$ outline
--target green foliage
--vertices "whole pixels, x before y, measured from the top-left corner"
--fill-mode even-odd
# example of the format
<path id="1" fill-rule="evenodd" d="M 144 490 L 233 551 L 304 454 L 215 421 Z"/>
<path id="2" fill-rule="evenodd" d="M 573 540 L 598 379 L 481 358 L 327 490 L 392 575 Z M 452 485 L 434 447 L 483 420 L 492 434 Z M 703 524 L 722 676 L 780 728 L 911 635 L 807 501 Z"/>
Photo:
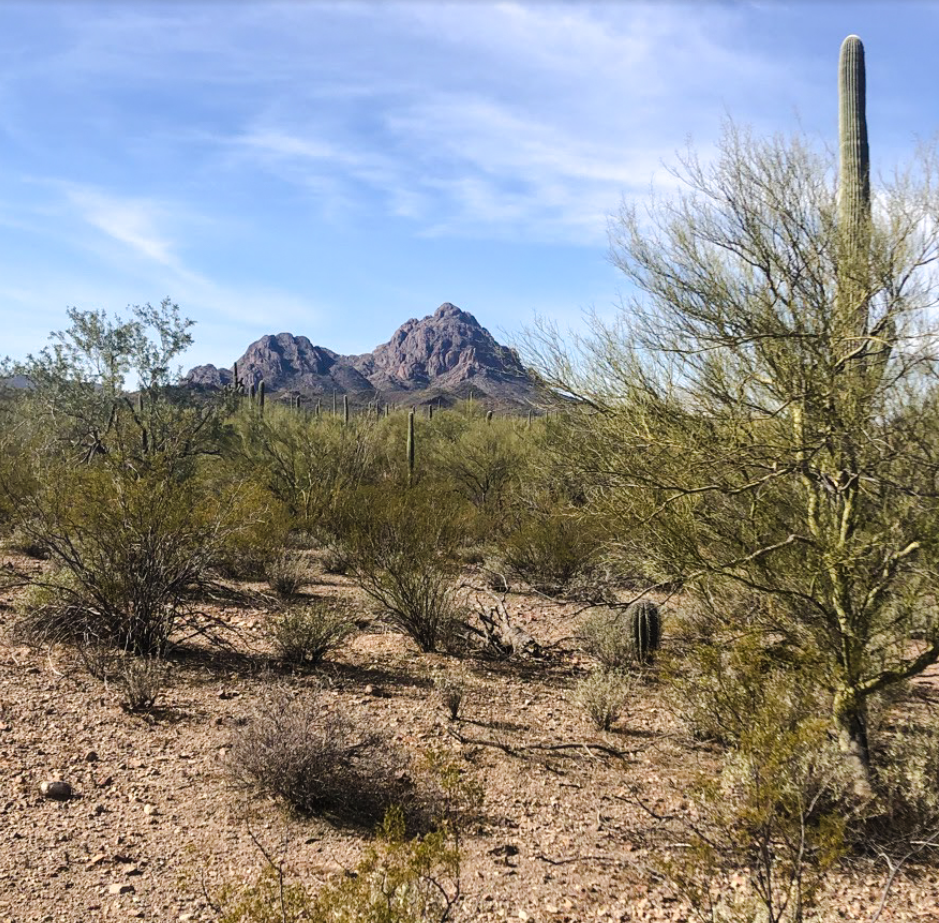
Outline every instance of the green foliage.
<path id="1" fill-rule="evenodd" d="M 625 668 L 633 662 L 635 655 L 634 645 L 622 610 L 601 606 L 592 609 L 581 621 L 578 627 L 578 638 L 584 651 L 599 662 L 604 669 L 613 670 Z"/>
<path id="2" fill-rule="evenodd" d="M 768 712 L 756 711 L 752 725 L 729 754 L 719 777 L 702 779 L 691 795 L 695 808 L 694 819 L 683 833 L 689 846 L 659 867 L 676 890 L 690 902 L 702 919 L 747 922 L 758 919 L 773 923 L 803 919 L 822 897 L 827 876 L 845 850 L 845 793 L 849 785 L 837 748 L 829 741 L 825 720 L 813 719 L 780 728 L 773 720 L 774 707 Z M 727 885 L 728 874 L 743 868 L 748 888 L 740 893 Z"/>
<path id="3" fill-rule="evenodd" d="M 561 595 L 590 577 L 599 561 L 601 542 L 591 526 L 568 510 L 554 508 L 547 510 L 540 510 L 526 517 L 518 528 L 510 533 L 501 544 L 500 553 L 510 576 L 521 578 L 537 591 L 550 595 Z"/>
<path id="4" fill-rule="evenodd" d="M 378 463 L 381 459 L 379 429 L 370 417 L 357 417 L 347 426 L 335 415 L 316 416 L 281 406 L 271 405 L 262 418 L 251 414 L 239 414 L 234 421 L 238 439 L 237 450 L 244 465 L 289 511 L 299 527 L 316 528 L 335 503 L 348 491 L 378 479 Z"/>
<path id="5" fill-rule="evenodd" d="M 910 702 L 905 702 L 906 714 L 883 732 L 873 748 L 873 766 L 877 801 L 868 811 L 866 835 L 888 849 L 923 840 L 939 831 L 939 729 L 933 716 L 924 710 L 910 708 Z"/>
<path id="6" fill-rule="evenodd" d="M 287 663 L 299 666 L 308 666 L 320 663 L 327 653 L 339 647 L 355 630 L 355 622 L 347 611 L 325 600 L 316 600 L 303 605 L 295 606 L 271 613 L 267 619 L 266 631 L 280 659 Z"/>
<path id="7" fill-rule="evenodd" d="M 512 421 L 498 420 L 487 426 L 481 426 L 463 418 L 466 423 L 455 433 L 452 426 L 444 438 L 438 438 L 431 443 L 432 471 L 428 473 L 436 480 L 456 490 L 478 508 L 496 512 L 503 510 L 518 490 L 527 460 L 524 441 Z M 442 425 L 438 415 L 437 423 Z"/>
<path id="8" fill-rule="evenodd" d="M 283 868 L 270 863 L 256 882 L 243 890 L 236 900 L 223 900 L 222 923 L 292 923 L 302 920 L 312 923 L 427 923 L 449 919 L 460 896 L 460 849 L 445 826 L 423 836 L 407 839 L 405 818 L 399 808 L 390 808 L 381 823 L 375 841 L 367 847 L 363 856 L 352 872 L 314 894 L 300 882 L 284 880 Z"/>
<path id="9" fill-rule="evenodd" d="M 815 676 L 831 699 L 831 720 L 862 787 L 871 783 L 865 730 L 867 702 L 887 686 L 916 675 L 939 658 L 939 498 L 933 473 L 939 469 L 939 379 L 933 351 L 935 280 L 929 268 L 939 252 L 939 230 L 928 217 L 939 209 L 935 159 L 926 157 L 879 192 L 868 238 L 846 281 L 834 164 L 800 139 L 762 141 L 730 128 L 716 157 L 703 164 L 690 152 L 679 171 L 686 189 L 648 217 L 626 208 L 612 231 L 613 257 L 639 293 L 613 325 L 598 322 L 573 352 L 556 331 L 539 340 L 546 380 L 584 400 L 569 412 L 569 467 L 587 489 L 591 510 L 611 527 L 618 550 L 654 583 L 696 585 L 716 598 L 747 590 L 758 602 L 759 631 L 785 639 L 796 660 L 824 659 Z"/>
<path id="10" fill-rule="evenodd" d="M 268 561 L 265 571 L 265 576 L 274 593 L 282 599 L 292 599 L 309 581 L 309 573 L 304 558 L 296 552 L 289 549 L 285 549 Z"/>
<path id="11" fill-rule="evenodd" d="M 333 521 L 333 531 L 340 536 L 349 556 L 350 574 L 365 592 L 382 605 L 391 624 L 410 636 L 423 651 L 433 651 L 446 644 L 459 613 L 454 582 L 456 569 L 452 558 L 461 539 L 464 511 L 451 497 L 415 488 L 401 493 L 363 488 L 346 498 Z"/>
<path id="12" fill-rule="evenodd" d="M 284 548 L 290 531 L 291 521 L 282 503 L 264 486 L 253 480 L 242 480 L 229 466 L 207 478 L 204 503 L 207 517 L 212 520 L 225 522 L 226 527 L 213 537 L 211 564 L 225 576 L 237 579 L 263 580 L 274 562 L 285 553 Z"/>
<path id="13" fill-rule="evenodd" d="M 64 577 L 38 578 L 35 582 L 50 595 L 27 618 L 37 632 L 52 641 L 60 629 L 71 638 L 117 646 L 135 654 L 151 655 L 161 653 L 171 635 L 184 625 L 195 627 L 199 618 L 191 603 L 191 589 L 205 578 L 220 541 L 236 528 L 223 508 L 209 509 L 195 482 L 179 478 L 170 459 L 154 460 L 149 469 L 141 474 L 125 467 L 89 466 L 57 471 L 39 493 L 21 527 L 51 554 Z"/>
<path id="14" fill-rule="evenodd" d="M 595 670 L 580 679 L 571 692 L 571 701 L 585 712 L 595 726 L 600 730 L 609 731 L 629 703 L 638 693 L 638 675 L 620 670 Z"/>
<path id="15" fill-rule="evenodd" d="M 718 742 L 725 746 L 739 746 L 751 728 L 757 714 L 773 714 L 773 719 L 779 726 L 791 726 L 811 716 L 830 709 L 830 702 L 822 689 L 823 677 L 818 676 L 818 666 L 810 662 L 796 663 L 784 646 L 778 646 L 757 631 L 741 634 L 739 625 L 714 631 L 710 636 L 693 638 L 688 646 L 674 655 L 667 663 L 665 674 L 670 701 L 695 738 Z"/>

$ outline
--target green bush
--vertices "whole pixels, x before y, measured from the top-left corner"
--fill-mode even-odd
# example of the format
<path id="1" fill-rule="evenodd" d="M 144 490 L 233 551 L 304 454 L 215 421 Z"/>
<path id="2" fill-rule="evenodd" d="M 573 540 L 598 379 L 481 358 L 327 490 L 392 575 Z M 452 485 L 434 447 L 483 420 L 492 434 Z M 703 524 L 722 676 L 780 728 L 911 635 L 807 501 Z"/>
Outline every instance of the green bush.
<path id="1" fill-rule="evenodd" d="M 451 497 L 418 489 L 396 492 L 363 489 L 353 494 L 341 507 L 339 522 L 335 526 L 349 554 L 350 574 L 362 589 L 382 606 L 390 623 L 413 639 L 424 652 L 434 651 L 447 644 L 460 615 L 454 580 L 456 569 L 453 559 L 460 540 L 463 510 Z"/>
<path id="2" fill-rule="evenodd" d="M 183 625 L 194 626 L 198 616 L 191 604 L 191 588 L 205 578 L 218 537 L 226 533 L 227 523 L 205 515 L 191 482 L 180 483 L 165 466 L 155 465 L 139 475 L 125 468 L 91 467 L 59 471 L 54 484 L 48 484 L 36 502 L 35 514 L 24 528 L 51 552 L 59 571 L 52 576 L 37 578 L 37 597 L 27 597 L 26 625 L 42 640 L 78 640 L 115 646 L 136 654 L 149 655 L 161 654 L 170 636 Z"/>
<path id="3" fill-rule="evenodd" d="M 207 515 L 217 520 L 225 520 L 226 528 L 213 542 L 212 565 L 225 576 L 233 579 L 264 580 L 272 563 L 283 554 L 290 533 L 291 521 L 283 504 L 264 487 L 253 480 L 244 480 L 227 469 L 221 476 L 211 482 L 212 489 L 206 496 Z"/>
<path id="4" fill-rule="evenodd" d="M 869 815 L 867 832 L 876 840 L 901 842 L 925 838 L 939 829 L 939 727 L 932 716 L 911 710 L 907 701 L 904 716 L 896 724 L 882 732 L 873 749 L 874 776 L 877 801 Z"/>
<path id="5" fill-rule="evenodd" d="M 222 897 L 221 923 L 294 923 L 301 920 L 316 923 L 439 923 L 451 918 L 460 897 L 459 883 L 461 856 L 458 842 L 446 825 L 423 836 L 407 839 L 404 815 L 399 808 L 390 808 L 386 814 L 375 839 L 353 871 L 314 894 L 297 880 L 286 880 L 283 866 L 269 863 L 257 881 L 235 893 L 231 887 Z"/>
<path id="6" fill-rule="evenodd" d="M 287 663 L 299 666 L 318 665 L 326 654 L 335 649 L 355 630 L 355 623 L 347 611 L 327 601 L 317 600 L 301 606 L 290 607 L 285 610 L 271 613 L 266 626 L 267 633 L 280 659 Z"/>
<path id="7" fill-rule="evenodd" d="M 546 513 L 532 515 L 505 539 L 500 550 L 509 575 L 522 579 L 537 591 L 550 595 L 561 595 L 592 574 L 599 560 L 601 544 L 591 527 L 567 513 L 557 509 Z"/>
<path id="8" fill-rule="evenodd" d="M 596 670 L 583 677 L 574 687 L 571 693 L 571 701 L 584 711 L 597 728 L 608 732 L 629 703 L 637 694 L 638 676 L 617 670 L 613 671 Z"/>
<path id="9" fill-rule="evenodd" d="M 595 607 L 581 622 L 578 629 L 578 638 L 585 652 L 595 659 L 607 670 L 617 670 L 626 668 L 636 660 L 636 652 L 625 610 L 606 607 Z"/>
<path id="10" fill-rule="evenodd" d="M 265 575 L 269 585 L 276 595 L 282 599 L 290 599 L 297 595 L 300 591 L 309 581 L 309 574 L 303 557 L 294 551 L 284 549 L 267 563 Z"/>

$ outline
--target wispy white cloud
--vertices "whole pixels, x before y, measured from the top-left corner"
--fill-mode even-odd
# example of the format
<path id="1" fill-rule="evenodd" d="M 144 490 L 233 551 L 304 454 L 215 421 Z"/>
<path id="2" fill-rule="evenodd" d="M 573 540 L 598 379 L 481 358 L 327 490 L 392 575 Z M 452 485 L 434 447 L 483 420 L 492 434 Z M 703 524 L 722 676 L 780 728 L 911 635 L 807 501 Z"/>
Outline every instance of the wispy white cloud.
<path id="1" fill-rule="evenodd" d="M 181 265 L 175 252 L 173 243 L 162 226 L 168 217 L 168 210 L 162 205 L 151 200 L 139 198 L 122 198 L 90 188 L 67 184 L 64 190 L 69 203 L 79 211 L 81 217 L 87 224 L 129 248 L 140 256 L 166 267 L 179 270 Z"/>

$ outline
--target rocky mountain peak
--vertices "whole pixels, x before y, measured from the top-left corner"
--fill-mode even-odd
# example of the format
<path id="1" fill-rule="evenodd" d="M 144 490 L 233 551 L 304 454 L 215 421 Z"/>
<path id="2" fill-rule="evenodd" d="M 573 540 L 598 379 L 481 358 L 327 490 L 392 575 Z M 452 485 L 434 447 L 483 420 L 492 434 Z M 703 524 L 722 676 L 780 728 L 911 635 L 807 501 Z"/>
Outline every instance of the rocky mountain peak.
<path id="1" fill-rule="evenodd" d="M 286 391 L 311 395 L 345 393 L 370 401 L 377 397 L 388 401 L 421 399 L 422 392 L 426 397 L 475 393 L 514 403 L 527 403 L 534 394 L 535 385 L 514 351 L 500 345 L 475 317 L 449 302 L 442 303 L 432 315 L 404 322 L 387 343 L 362 356 L 342 356 L 314 344 L 306 337 L 285 333 L 264 336 L 250 345 L 238 363 L 239 379 L 252 384 L 263 378 L 270 392 Z M 223 387 L 231 382 L 233 372 L 210 365 L 192 369 L 186 379 L 193 385 L 205 387 Z"/>

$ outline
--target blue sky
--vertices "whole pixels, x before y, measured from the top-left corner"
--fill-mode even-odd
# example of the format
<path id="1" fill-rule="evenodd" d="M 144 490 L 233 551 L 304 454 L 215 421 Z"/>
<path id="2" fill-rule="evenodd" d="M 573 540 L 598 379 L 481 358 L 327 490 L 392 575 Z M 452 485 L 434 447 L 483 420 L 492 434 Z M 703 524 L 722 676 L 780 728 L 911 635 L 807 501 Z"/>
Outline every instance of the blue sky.
<path id="1" fill-rule="evenodd" d="M 623 286 L 606 257 L 606 220 L 620 205 L 673 182 L 664 167 L 690 139 L 706 158 L 727 115 L 763 134 L 801 127 L 821 144 L 834 144 L 837 127 L 836 68 L 840 40 L 854 31 L 866 42 L 868 72 L 868 117 L 874 165 L 886 171 L 939 129 L 939 99 L 934 70 L 939 4 L 905 2 L 492 2 L 224 2 L 0 2 L 0 353 L 20 357 L 42 346 L 49 331 L 64 326 L 66 305 L 114 310 L 170 295 L 198 325 L 186 363 L 230 364 L 258 336 L 287 330 L 347 354 L 371 350 L 407 318 L 431 313 L 443 300 L 457 303 L 506 340 L 538 314 L 576 325 L 583 310 L 609 311 Z"/>

